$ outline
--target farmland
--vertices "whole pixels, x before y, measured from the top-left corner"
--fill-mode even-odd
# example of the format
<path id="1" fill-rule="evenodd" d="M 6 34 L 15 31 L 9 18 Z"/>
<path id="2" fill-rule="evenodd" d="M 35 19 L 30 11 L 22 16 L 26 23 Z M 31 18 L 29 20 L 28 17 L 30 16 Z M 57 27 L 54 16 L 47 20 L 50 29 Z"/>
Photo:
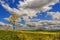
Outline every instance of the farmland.
<path id="1" fill-rule="evenodd" d="M 25 30 L 13 31 L 1 30 L 0 31 L 0 40 L 60 40 L 60 31 L 51 31 L 53 32 L 49 31 L 31 31 L 27 30 L 23 31 Z"/>

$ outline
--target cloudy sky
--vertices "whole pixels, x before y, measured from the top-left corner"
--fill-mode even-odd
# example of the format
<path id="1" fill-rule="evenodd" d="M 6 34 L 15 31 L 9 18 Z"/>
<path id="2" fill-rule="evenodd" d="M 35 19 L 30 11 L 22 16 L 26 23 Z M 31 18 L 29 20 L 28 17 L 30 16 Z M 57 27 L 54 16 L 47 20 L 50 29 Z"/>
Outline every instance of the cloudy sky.
<path id="1" fill-rule="evenodd" d="M 44 20 L 53 20 L 51 21 L 56 20 L 60 20 L 60 4 L 59 0 L 0 0 L 0 22 L 3 23 L 8 23 L 8 20 L 7 19 L 13 14 L 15 14 L 19 16 L 20 17 L 19 20 L 20 18 L 19 23 L 20 23 L 24 24 L 28 22 L 26 21 L 33 22 L 38 22 Z"/>

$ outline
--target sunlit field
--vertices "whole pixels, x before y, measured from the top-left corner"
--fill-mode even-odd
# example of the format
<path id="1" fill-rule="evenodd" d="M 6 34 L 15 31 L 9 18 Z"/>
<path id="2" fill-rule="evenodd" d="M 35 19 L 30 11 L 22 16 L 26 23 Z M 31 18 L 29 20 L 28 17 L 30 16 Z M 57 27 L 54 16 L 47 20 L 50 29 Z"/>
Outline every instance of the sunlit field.
<path id="1" fill-rule="evenodd" d="M 33 30 L 29 31 L 25 30 L 24 32 L 24 30 L 16 31 L 12 30 L 14 31 L 4 30 L 0 30 L 0 40 L 60 40 L 60 31 L 31 31 Z"/>

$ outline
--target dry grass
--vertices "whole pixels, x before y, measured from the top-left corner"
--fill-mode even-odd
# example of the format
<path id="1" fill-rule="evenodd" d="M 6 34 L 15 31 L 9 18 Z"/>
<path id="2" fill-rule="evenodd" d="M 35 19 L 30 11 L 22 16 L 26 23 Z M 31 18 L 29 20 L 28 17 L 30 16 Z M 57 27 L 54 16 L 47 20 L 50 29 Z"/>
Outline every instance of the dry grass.
<path id="1" fill-rule="evenodd" d="M 60 31 L 56 32 L 52 32 L 44 31 L 21 31 L 23 30 L 17 31 L 10 31 L 4 30 L 6 31 L 0 30 L 0 40 L 60 40 Z"/>
<path id="2" fill-rule="evenodd" d="M 39 32 L 35 31 L 19 31 L 17 35 L 20 39 L 21 37 L 21 40 L 24 40 L 22 39 L 27 40 L 60 40 L 60 35 L 59 37 L 60 33 L 60 32 L 50 32 L 44 31 L 46 32 L 42 31 L 37 31 Z"/>

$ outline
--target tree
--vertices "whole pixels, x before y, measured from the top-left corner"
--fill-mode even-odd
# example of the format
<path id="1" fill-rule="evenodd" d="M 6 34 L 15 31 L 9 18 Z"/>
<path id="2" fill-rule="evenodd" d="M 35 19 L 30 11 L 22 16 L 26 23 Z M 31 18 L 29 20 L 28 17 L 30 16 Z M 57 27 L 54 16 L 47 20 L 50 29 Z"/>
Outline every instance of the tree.
<path id="1" fill-rule="evenodd" d="M 13 26 L 13 31 L 15 28 L 14 26 L 17 25 L 15 23 L 19 21 L 19 16 L 15 14 L 12 14 L 9 19 L 10 24 L 14 25 Z"/>

